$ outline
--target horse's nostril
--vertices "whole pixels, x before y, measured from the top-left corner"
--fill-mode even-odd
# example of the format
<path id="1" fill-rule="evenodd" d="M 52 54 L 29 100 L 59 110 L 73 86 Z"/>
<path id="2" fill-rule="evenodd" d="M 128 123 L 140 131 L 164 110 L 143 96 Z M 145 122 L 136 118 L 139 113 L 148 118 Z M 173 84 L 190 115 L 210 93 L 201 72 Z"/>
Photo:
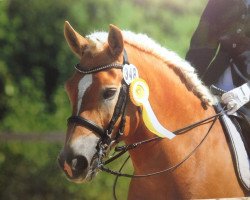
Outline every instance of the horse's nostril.
<path id="1" fill-rule="evenodd" d="M 86 157 L 81 155 L 73 156 L 73 154 L 71 153 L 60 153 L 58 157 L 58 162 L 61 168 L 66 174 L 70 179 L 78 178 L 80 176 L 85 176 L 87 172 L 88 164 L 89 164 L 87 159 Z"/>
<path id="2" fill-rule="evenodd" d="M 76 157 L 72 159 L 71 164 L 73 170 L 76 171 L 81 172 L 85 170 L 88 166 L 88 162 L 86 158 L 83 156 L 76 156 Z"/>

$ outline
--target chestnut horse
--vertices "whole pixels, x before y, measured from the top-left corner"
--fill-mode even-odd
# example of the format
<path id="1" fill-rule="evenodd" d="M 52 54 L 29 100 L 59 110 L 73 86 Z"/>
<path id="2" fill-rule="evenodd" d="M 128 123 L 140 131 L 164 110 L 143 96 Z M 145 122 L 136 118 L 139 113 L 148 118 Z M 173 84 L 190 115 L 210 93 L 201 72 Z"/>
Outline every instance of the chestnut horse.
<path id="1" fill-rule="evenodd" d="M 216 103 L 209 91 L 198 78 L 193 67 L 174 53 L 162 47 L 145 35 L 124 31 L 112 25 L 108 33 L 102 32 L 97 32 L 85 37 L 81 36 L 66 21 L 64 33 L 71 50 L 79 57 L 80 61 L 73 76 L 67 81 L 65 87 L 72 106 L 72 116 L 69 121 L 65 144 L 58 158 L 60 165 L 70 181 L 79 182 L 90 181 L 100 169 L 100 161 L 107 152 L 99 152 L 106 150 L 121 140 L 128 144 L 134 143 L 156 137 L 146 126 L 141 116 L 141 111 L 131 100 L 128 96 L 124 95 L 125 106 L 118 106 L 124 84 L 122 69 L 125 61 L 131 63 L 138 69 L 139 77 L 145 80 L 149 88 L 149 101 L 158 120 L 165 128 L 173 132 L 215 114 L 212 104 Z M 132 178 L 129 189 L 128 199 L 182 199 L 201 198 L 238 197 L 246 194 L 239 183 L 237 178 L 228 144 L 219 120 L 213 120 L 202 124 L 179 135 L 170 140 L 166 138 L 148 143 L 129 151 L 134 169 L 134 175 L 140 175 L 157 172 L 180 163 L 182 163 L 170 172 L 143 178 Z M 199 144 L 201 144 L 188 159 L 184 160 Z M 117 109 L 120 113 L 117 116 Z M 119 134 L 122 129 L 123 134 Z"/>

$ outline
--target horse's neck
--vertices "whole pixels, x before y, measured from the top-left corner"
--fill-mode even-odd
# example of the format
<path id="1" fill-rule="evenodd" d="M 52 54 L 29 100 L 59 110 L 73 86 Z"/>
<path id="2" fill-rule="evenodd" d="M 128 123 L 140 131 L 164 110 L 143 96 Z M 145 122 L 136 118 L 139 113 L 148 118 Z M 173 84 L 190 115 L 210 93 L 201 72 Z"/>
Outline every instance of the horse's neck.
<path id="1" fill-rule="evenodd" d="M 209 112 L 204 112 L 204 108 L 202 106 L 201 101 L 192 91 L 188 91 L 188 89 L 175 72 L 172 67 L 170 67 L 163 61 L 156 56 L 146 52 L 142 52 L 138 50 L 134 50 L 132 47 L 133 54 L 129 55 L 129 59 L 131 63 L 138 67 L 139 72 L 139 76 L 145 80 L 149 86 L 149 100 L 152 107 L 159 121 L 168 129 L 172 131 L 194 122 L 194 121 L 206 116 Z M 193 115 L 195 110 L 195 116 Z"/>
<path id="2" fill-rule="evenodd" d="M 129 198 L 134 199 L 153 199 L 157 196 L 160 199 L 183 199 L 198 198 L 217 197 L 233 195 L 239 196 L 243 194 L 236 178 L 229 149 L 219 121 L 217 120 L 205 141 L 190 157 L 175 170 L 168 173 L 164 173 L 159 176 L 153 176 L 146 179 L 133 179 L 130 186 Z M 213 115 L 214 111 L 211 106 L 206 110 L 203 109 L 200 99 L 187 89 L 172 69 L 168 67 L 165 63 L 153 56 L 142 53 L 135 52 L 130 58 L 130 62 L 138 67 L 140 77 L 146 80 L 149 86 L 150 92 L 149 100 L 155 114 L 162 125 L 169 130 L 173 131 L 184 127 Z M 135 174 L 147 174 L 165 169 L 184 161 L 188 154 L 190 154 L 203 139 L 211 127 L 211 122 L 197 127 L 171 140 L 167 139 L 160 140 L 142 145 L 135 149 L 130 151 L 130 155 L 134 166 Z M 141 120 L 135 133 L 125 142 L 130 143 L 141 141 L 149 138 L 156 137 L 145 127 L 141 116 Z M 218 189 L 222 184 L 227 190 L 222 190 Z M 230 194 L 224 191 L 230 191 Z M 223 168 L 223 173 L 220 172 Z"/>
<path id="3" fill-rule="evenodd" d="M 192 92 L 188 91 L 184 84 L 173 70 L 165 63 L 149 53 L 140 53 L 146 55 L 137 55 L 136 52 L 132 55 L 131 63 L 138 67 L 140 77 L 146 80 L 149 86 L 150 91 L 149 100 L 153 110 L 161 124 L 168 130 L 173 131 L 184 127 L 205 118 L 205 117 L 213 114 L 213 110 L 211 107 L 208 112 L 204 110 L 199 99 Z M 184 157 L 187 151 L 191 150 L 194 145 L 190 145 L 195 141 L 199 141 L 203 134 L 201 134 L 195 137 L 193 135 L 201 129 L 206 129 L 206 127 L 199 127 L 193 131 L 190 132 L 172 140 L 165 139 L 159 142 L 153 142 L 150 144 L 144 145 L 135 150 L 130 152 L 134 164 L 135 170 L 139 173 L 148 172 L 153 169 L 158 170 L 166 167 L 166 163 L 172 164 L 176 162 L 181 158 Z M 154 136 L 145 126 L 143 122 L 142 122 L 136 133 L 126 142 L 129 143 L 144 140 Z M 161 159 L 162 162 L 157 162 L 157 159 Z"/>

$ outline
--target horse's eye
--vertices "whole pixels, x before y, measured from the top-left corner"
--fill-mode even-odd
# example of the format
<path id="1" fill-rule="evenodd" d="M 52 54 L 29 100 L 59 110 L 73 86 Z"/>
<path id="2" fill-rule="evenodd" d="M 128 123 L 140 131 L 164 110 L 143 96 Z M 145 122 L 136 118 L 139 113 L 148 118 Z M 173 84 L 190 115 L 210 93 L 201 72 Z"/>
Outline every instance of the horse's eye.
<path id="1" fill-rule="evenodd" d="M 117 90 L 114 88 L 109 88 L 105 90 L 103 94 L 103 98 L 106 100 L 111 99 L 113 97 L 114 97 L 115 94 Z"/>

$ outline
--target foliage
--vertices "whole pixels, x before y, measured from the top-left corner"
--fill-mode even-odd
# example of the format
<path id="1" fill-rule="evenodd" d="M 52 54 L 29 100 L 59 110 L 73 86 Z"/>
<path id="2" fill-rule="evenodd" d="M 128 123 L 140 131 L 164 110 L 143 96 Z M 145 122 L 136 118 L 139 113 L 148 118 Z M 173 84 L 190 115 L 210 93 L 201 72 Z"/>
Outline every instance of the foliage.
<path id="1" fill-rule="evenodd" d="M 16 199 L 43 200 L 45 199 L 50 200 L 59 199 L 63 200 L 72 199 L 86 200 L 93 199 L 112 199 L 112 186 L 114 178 L 106 174 L 99 174 L 92 182 L 80 185 L 76 185 L 66 180 L 65 176 L 60 171 L 55 159 L 61 146 L 58 144 L 47 144 L 43 142 L 39 142 L 35 144 L 31 143 L 27 143 L 23 144 L 19 142 L 13 142 L 11 143 L 0 145 L 0 164 L 2 171 L 4 168 L 4 172 L 0 173 L 0 199 L 7 199 L 12 200 Z M 124 185 L 118 184 L 118 189 L 126 191 L 127 182 L 123 182 Z M 122 195 L 119 192 L 118 195 Z"/>
<path id="2" fill-rule="evenodd" d="M 64 91 L 64 82 L 74 70 L 72 66 L 77 60 L 70 51 L 64 39 L 63 32 L 63 24 L 66 19 L 83 35 L 88 34 L 96 30 L 108 30 L 109 24 L 114 24 L 124 29 L 145 33 L 163 45 L 175 51 L 184 57 L 192 34 L 197 24 L 202 10 L 206 4 L 206 0 L 189 0 L 187 4 L 186 0 L 126 0 L 100 0 L 96 1 L 88 0 L 55 0 L 51 1 L 35 0 L 0 0 L 0 132 L 14 132 L 20 134 L 28 132 L 35 134 L 46 132 L 59 131 L 63 132 L 66 128 L 65 120 L 70 114 L 69 102 Z M 111 199 L 113 177 L 100 173 L 92 183 L 81 185 L 76 185 L 67 181 L 58 168 L 56 162 L 56 157 L 63 144 L 42 142 L 0 142 L 0 199 L 95 199 Z M 119 183 L 119 197 L 125 200 L 129 181 L 122 179 Z"/>

